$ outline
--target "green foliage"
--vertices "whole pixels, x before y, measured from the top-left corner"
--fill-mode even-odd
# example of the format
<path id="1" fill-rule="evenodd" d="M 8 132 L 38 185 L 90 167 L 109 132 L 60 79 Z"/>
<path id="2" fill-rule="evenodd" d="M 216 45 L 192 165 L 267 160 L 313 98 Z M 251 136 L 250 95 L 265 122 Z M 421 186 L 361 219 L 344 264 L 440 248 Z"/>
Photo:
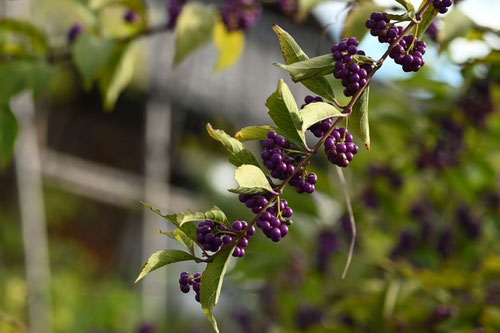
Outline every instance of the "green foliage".
<path id="1" fill-rule="evenodd" d="M 111 111 L 113 108 L 121 92 L 127 87 L 131 80 L 134 70 L 134 66 L 138 51 L 139 51 L 137 42 L 132 41 L 119 44 L 116 45 L 103 70 L 99 80 L 99 87 L 103 95 L 103 106 L 105 110 Z"/>
<path id="2" fill-rule="evenodd" d="M 159 232 L 168 236 L 171 238 L 176 240 L 188 249 L 191 254 L 194 255 L 194 245 L 195 245 L 194 241 L 187 236 L 182 230 L 178 229 L 175 230 L 170 232 L 166 232 L 160 231 Z"/>
<path id="3" fill-rule="evenodd" d="M 227 150 L 230 154 L 229 161 L 233 164 L 238 167 L 245 164 L 249 164 L 259 166 L 258 162 L 253 155 L 249 150 L 245 148 L 241 142 L 225 133 L 224 131 L 212 128 L 211 124 L 207 124 L 206 127 L 207 131 L 212 138 L 222 143 Z"/>
<path id="4" fill-rule="evenodd" d="M 250 194 L 261 193 L 265 191 L 274 192 L 269 182 L 264 173 L 259 167 L 252 165 L 247 165 L 247 164 L 239 167 L 235 172 L 235 179 L 239 186 L 235 189 L 230 189 L 229 191 L 234 193 L 245 194 Z"/>
<path id="5" fill-rule="evenodd" d="M 349 119 L 350 127 L 354 132 L 364 143 L 366 148 L 370 151 L 370 140 L 369 119 L 368 114 L 369 94 L 370 90 L 368 86 L 361 96 L 358 103 L 354 106 L 353 111 Z"/>
<path id="6" fill-rule="evenodd" d="M 297 146 L 301 148 L 306 146 L 304 132 L 301 131 L 302 123 L 295 100 L 288 86 L 283 80 L 280 79 L 277 90 L 266 100 L 266 106 L 269 110 L 268 114 L 276 125 L 282 132 L 286 139 Z"/>
<path id="7" fill-rule="evenodd" d="M 161 250 L 163 251 L 158 251 L 151 255 L 148 260 L 141 269 L 141 271 L 135 282 L 136 283 L 141 280 L 144 276 L 157 269 L 169 264 L 182 261 L 196 260 L 196 257 L 190 254 L 183 251 L 177 250 Z"/>
<path id="8" fill-rule="evenodd" d="M 335 117 L 345 117 L 345 115 L 331 104 L 319 102 L 311 103 L 307 105 L 301 110 L 300 115 L 302 122 L 302 127 L 301 129 L 303 133 L 310 127 L 316 123 L 325 119 Z"/>
<path id="9" fill-rule="evenodd" d="M 412 30 L 412 32 L 417 38 L 421 39 L 425 32 L 433 21 L 434 21 L 438 14 L 438 12 L 431 3 L 429 7 L 426 11 L 425 11 L 422 17 L 422 21 L 419 25 L 415 26 Z M 426 1 L 423 1 L 419 9 L 419 10 L 425 5 Z"/>
<path id="10" fill-rule="evenodd" d="M 212 262 L 208 263 L 202 277 L 200 289 L 200 293 L 201 303 L 203 310 L 210 321 L 216 333 L 219 333 L 219 331 L 216 320 L 213 314 L 214 308 L 218 301 L 227 267 L 231 259 L 232 252 L 234 251 L 235 245 L 234 246 L 228 247 L 222 250 L 217 254 Z"/>
<path id="11" fill-rule="evenodd" d="M 72 54 L 77 68 L 82 78 L 85 88 L 89 90 L 102 72 L 104 67 L 108 61 L 113 52 L 114 44 L 112 41 L 104 39 L 85 33 L 77 39 L 72 49 Z"/>
<path id="12" fill-rule="evenodd" d="M 267 133 L 271 130 L 277 130 L 277 128 L 272 126 L 251 126 L 243 128 L 235 134 L 235 138 L 240 141 L 257 140 L 262 140 L 266 139 L 267 135 Z"/>
<path id="13" fill-rule="evenodd" d="M 280 27 L 274 24 L 273 28 L 279 40 L 281 50 L 286 64 L 290 65 L 291 64 L 302 61 L 309 60 L 309 58 L 289 33 L 288 33 Z M 332 101 L 335 99 L 333 90 L 329 82 L 323 77 L 319 77 L 301 81 L 303 85 L 313 92 L 327 99 Z"/>
<path id="14" fill-rule="evenodd" d="M 12 112 L 9 106 L 5 104 L 0 103 L 0 168 L 6 167 L 13 153 L 15 140 L 17 135 L 18 130 L 18 126 L 17 119 Z"/>
<path id="15" fill-rule="evenodd" d="M 415 9 L 411 1 L 409 0 L 394 0 L 403 6 L 407 11 L 411 13 L 415 13 Z"/>
<path id="16" fill-rule="evenodd" d="M 300 82 L 306 80 L 324 76 L 333 72 L 334 64 L 335 62 L 331 54 L 327 54 L 321 56 L 298 62 L 293 63 L 289 65 L 280 64 L 276 64 L 277 66 L 282 68 L 286 70 L 290 73 L 291 77 L 294 82 Z"/>
<path id="17" fill-rule="evenodd" d="M 0 31 L 17 34 L 19 36 L 25 37 L 29 42 L 28 48 L 32 48 L 33 51 L 40 53 L 46 53 L 48 49 L 48 45 L 46 37 L 44 33 L 38 28 L 34 25 L 29 22 L 20 20 L 10 19 L 5 18 L 0 20 Z"/>
<path id="18" fill-rule="evenodd" d="M 212 36 L 216 18 L 216 11 L 211 7 L 194 2 L 190 2 L 185 5 L 178 19 L 176 26 L 176 50 L 173 65 L 177 66 L 189 55 L 204 44 L 209 41 Z"/>

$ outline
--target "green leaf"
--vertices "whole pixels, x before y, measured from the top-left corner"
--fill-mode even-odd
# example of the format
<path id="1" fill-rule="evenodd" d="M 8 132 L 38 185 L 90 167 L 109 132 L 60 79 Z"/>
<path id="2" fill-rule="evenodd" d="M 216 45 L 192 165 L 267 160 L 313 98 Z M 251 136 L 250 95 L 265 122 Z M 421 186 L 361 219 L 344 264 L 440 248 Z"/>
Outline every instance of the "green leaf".
<path id="1" fill-rule="evenodd" d="M 214 43 L 219 52 L 218 60 L 214 72 L 219 73 L 237 63 L 243 52 L 245 45 L 245 35 L 242 30 L 228 31 L 224 23 L 220 20 L 214 25 L 213 37 Z"/>
<path id="2" fill-rule="evenodd" d="M 279 40 L 282 53 L 286 64 L 291 64 L 309 59 L 309 58 L 292 37 L 290 34 L 277 25 L 274 25 L 273 28 Z M 301 81 L 302 84 L 314 93 L 332 101 L 335 99 L 333 90 L 329 82 L 323 77 L 318 77 L 312 79 Z"/>
<path id="3" fill-rule="evenodd" d="M 187 236 L 182 230 L 178 229 L 175 230 L 170 232 L 166 232 L 160 231 L 159 232 L 168 236 L 173 239 L 177 240 L 179 242 L 188 249 L 190 253 L 194 255 L 194 241 Z"/>
<path id="4" fill-rule="evenodd" d="M 210 209 L 204 213 L 200 212 L 196 212 L 194 213 L 189 210 L 184 213 L 165 215 L 157 208 L 152 207 L 144 202 L 140 202 L 147 208 L 164 218 L 168 220 L 177 227 L 181 230 L 191 239 L 197 243 L 197 228 L 194 222 L 206 220 L 213 220 L 213 221 L 224 225 L 230 227 L 231 225 L 226 216 L 222 210 L 216 206 L 214 206 Z"/>
<path id="5" fill-rule="evenodd" d="M 438 12 L 432 4 L 431 4 L 424 13 L 422 17 L 422 20 L 420 24 L 416 25 L 411 29 L 413 35 L 414 34 L 418 39 L 422 39 L 422 37 L 432 22 L 437 17 L 438 13 Z M 419 9 L 420 10 L 426 2 L 427 1 L 423 1 Z"/>
<path id="6" fill-rule="evenodd" d="M 76 41 L 72 49 L 72 54 L 77 68 L 83 80 L 85 88 L 88 90 L 91 88 L 93 83 L 97 78 L 104 65 L 105 65 L 113 51 L 114 45 L 112 41 L 94 36 L 84 33 Z"/>
<path id="7" fill-rule="evenodd" d="M 55 68 L 48 63 L 45 59 L 40 58 L 33 61 L 32 67 L 31 82 L 31 87 L 33 90 L 33 94 L 35 98 L 41 95 L 49 86 L 50 81 L 54 77 L 56 72 Z"/>
<path id="8" fill-rule="evenodd" d="M 343 35 L 342 33 L 343 38 L 354 37 L 361 41 L 369 30 L 366 28 L 365 24 L 368 19 L 373 12 L 380 12 L 384 10 L 384 7 L 382 7 L 370 2 L 362 2 L 357 5 L 353 6 L 349 12 L 344 25 Z"/>
<path id="9" fill-rule="evenodd" d="M 227 150 L 231 154 L 229 160 L 229 161 L 236 166 L 240 166 L 244 164 L 251 164 L 256 166 L 260 166 L 259 165 L 256 159 L 250 151 L 244 147 L 242 143 L 236 139 L 225 133 L 223 130 L 213 129 L 210 123 L 207 123 L 206 127 L 207 131 L 212 138 L 222 143 Z"/>
<path id="10" fill-rule="evenodd" d="M 10 99 L 10 98 L 31 86 L 30 79 L 32 72 L 32 63 L 25 60 L 15 60 L 4 63 L 0 63 L 0 104 L 6 104 Z"/>
<path id="11" fill-rule="evenodd" d="M 230 192 L 242 194 L 250 194 L 261 193 L 265 191 L 274 192 L 265 174 L 260 168 L 253 165 L 241 165 L 235 172 L 235 179 L 238 184 L 238 188 L 229 190 Z"/>
<path id="12" fill-rule="evenodd" d="M 266 125 L 264 126 L 251 126 L 243 128 L 235 134 L 235 138 L 240 141 L 259 140 L 263 140 L 267 138 L 267 133 L 272 130 L 277 130 L 277 128 L 272 126 L 268 126 Z"/>
<path id="13" fill-rule="evenodd" d="M 115 45 L 113 52 L 104 68 L 102 76 L 100 76 L 99 85 L 101 91 L 104 97 L 104 108 L 109 111 L 112 110 L 121 91 L 124 90 L 132 78 L 134 70 L 134 64 L 136 60 L 138 48 L 138 43 L 131 42 Z"/>
<path id="14" fill-rule="evenodd" d="M 154 253 L 150 257 L 147 262 L 143 266 L 139 275 L 135 282 L 136 283 L 141 280 L 144 276 L 157 269 L 169 264 L 182 261 L 197 260 L 197 258 L 190 254 L 186 252 L 179 250 L 163 250 Z"/>
<path id="15" fill-rule="evenodd" d="M 9 107 L 7 103 L 0 103 L 0 167 L 5 167 L 10 160 L 12 156 L 14 150 L 14 146 L 18 131 L 18 124 L 17 119 Z"/>
<path id="16" fill-rule="evenodd" d="M 370 150 L 370 143 L 369 120 L 368 114 L 369 102 L 369 87 L 366 88 L 356 104 L 354 106 L 352 114 L 349 117 L 349 124 L 351 128 L 354 132 L 364 143 L 367 150 Z"/>
<path id="17" fill-rule="evenodd" d="M 407 11 L 411 13 L 415 13 L 415 9 L 413 5 L 410 0 L 394 0 L 403 6 Z"/>
<path id="18" fill-rule="evenodd" d="M 25 36 L 29 41 L 34 50 L 45 54 L 48 50 L 48 46 L 47 39 L 44 33 L 37 27 L 31 23 L 27 21 L 18 20 L 14 19 L 9 19 L 5 18 L 0 20 L 0 30 L 9 32 L 14 33 Z"/>
<path id="19" fill-rule="evenodd" d="M 222 250 L 217 254 L 212 262 L 208 263 L 202 276 L 200 290 L 200 301 L 203 310 L 210 321 L 216 333 L 219 333 L 217 323 L 213 314 L 213 311 L 218 301 L 227 267 L 231 259 L 232 252 L 234 251 L 235 245 Z"/>
<path id="20" fill-rule="evenodd" d="M 330 104 L 321 102 L 317 102 L 315 103 L 311 103 L 307 105 L 301 110 L 300 114 L 302 121 L 302 131 L 304 132 L 310 127 L 316 123 L 325 119 L 333 117 L 345 117 L 345 115 L 340 111 Z"/>
<path id="21" fill-rule="evenodd" d="M 300 82 L 304 80 L 311 79 L 324 76 L 329 74 L 333 72 L 335 62 L 331 54 L 328 54 L 320 56 L 288 65 L 280 64 L 276 64 L 277 66 L 287 70 L 290 74 L 294 82 Z"/>
<path id="22" fill-rule="evenodd" d="M 187 3 L 184 7 L 177 21 L 175 30 L 177 34 L 175 55 L 173 65 L 176 66 L 180 64 L 186 57 L 204 44 L 209 41 L 212 35 L 216 16 L 216 11 L 212 7 L 200 4 L 201 3 Z"/>
<path id="23" fill-rule="evenodd" d="M 282 135 L 289 141 L 300 148 L 306 147 L 306 144 L 304 132 L 301 131 L 302 123 L 295 100 L 288 86 L 283 80 L 280 80 L 277 89 L 266 101 L 266 106 L 269 110 L 268 114 L 277 126 L 282 131 Z"/>
<path id="24" fill-rule="evenodd" d="M 48 83 L 54 72 L 53 68 L 42 58 L 35 58 L 31 60 L 15 60 L 0 64 L 0 104 L 8 102 L 12 97 L 25 90 L 32 89 L 36 98 L 48 85 Z"/>

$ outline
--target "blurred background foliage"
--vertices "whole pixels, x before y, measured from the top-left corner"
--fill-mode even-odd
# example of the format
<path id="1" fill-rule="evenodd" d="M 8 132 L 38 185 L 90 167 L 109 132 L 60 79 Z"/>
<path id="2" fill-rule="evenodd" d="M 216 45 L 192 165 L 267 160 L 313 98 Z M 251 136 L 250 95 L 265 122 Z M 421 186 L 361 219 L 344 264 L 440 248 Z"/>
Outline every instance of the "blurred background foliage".
<path id="1" fill-rule="evenodd" d="M 288 189 L 284 194 L 295 213 L 289 236 L 277 245 L 260 236 L 253 238 L 244 260 L 233 260 L 216 313 L 223 332 L 500 332 L 500 118 L 497 110 L 500 99 L 500 70 L 499 41 L 496 29 L 479 24 L 457 8 L 442 20 L 438 43 L 427 39 L 431 49 L 427 66 L 417 74 L 405 77 L 382 72 L 370 89 L 371 151 L 362 151 L 345 173 L 358 227 L 358 238 L 352 265 L 345 281 L 340 279 L 351 235 L 342 191 L 334 168 L 323 158 L 317 157 L 309 168 L 319 175 L 318 192 L 311 196 L 300 195 Z M 27 323 L 29 298 L 25 275 L 23 244 L 14 167 L 9 161 L 17 131 L 16 119 L 10 109 L 9 99 L 25 89 L 32 90 L 46 127 L 46 143 L 51 148 L 139 174 L 144 173 L 141 157 L 145 150 L 141 135 L 151 73 L 145 51 L 146 39 L 130 39 L 159 14 L 147 11 L 142 1 L 96 1 L 48 0 L 33 2 L 31 22 L 20 24 L 0 19 L 0 161 L 3 167 L 0 177 L 0 332 L 18 332 L 8 318 Z M 61 189 L 48 181 L 43 188 L 49 239 L 53 328 L 57 332 L 208 332 L 208 324 L 192 295 L 185 297 L 178 292 L 177 274 L 186 269 L 181 263 L 168 268 L 168 307 L 162 317 L 146 321 L 141 313 L 140 286 L 132 285 L 142 261 L 139 242 L 141 212 L 139 204 L 125 209 Z M 197 200 L 197 211 L 217 203 L 231 220 L 252 218 L 252 213 L 225 189 L 232 187 L 233 167 L 228 164 L 218 143 L 210 140 L 204 130 L 206 121 L 233 134 L 243 125 L 255 125 L 260 116 L 250 117 L 243 123 L 219 114 L 187 107 L 173 101 L 169 181 Z M 349 11 L 345 33 L 353 31 L 374 7 L 372 1 L 361 1 Z M 458 60 L 452 46 L 457 38 L 473 49 L 476 41 L 489 45 L 486 53 Z M 89 27 L 71 47 L 67 46 L 66 33 L 76 21 Z M 123 14 L 129 7 L 139 12 L 141 24 L 131 25 L 123 21 Z M 321 33 L 315 18 L 305 22 L 315 27 L 318 40 Z M 451 65 L 458 80 L 446 79 Z M 228 92 L 213 91 L 214 99 L 223 98 Z M 276 5 L 267 5 L 264 11 L 277 12 Z M 262 106 L 255 113 L 264 113 L 264 100 L 256 102 Z M 258 156 L 261 146 L 252 144 L 251 148 Z M 298 104 L 305 97 L 296 93 Z M 333 82 L 340 97 L 341 87 Z"/>

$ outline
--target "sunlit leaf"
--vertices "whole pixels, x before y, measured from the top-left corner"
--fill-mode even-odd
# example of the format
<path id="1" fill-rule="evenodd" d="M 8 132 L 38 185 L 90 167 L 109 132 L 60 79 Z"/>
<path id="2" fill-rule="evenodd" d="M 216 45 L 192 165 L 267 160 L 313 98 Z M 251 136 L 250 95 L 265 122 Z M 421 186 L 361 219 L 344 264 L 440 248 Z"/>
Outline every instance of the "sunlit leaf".
<path id="1" fill-rule="evenodd" d="M 227 150 L 230 154 L 229 161 L 236 166 L 240 166 L 244 164 L 251 164 L 257 166 L 259 165 L 256 159 L 250 151 L 244 147 L 242 143 L 236 139 L 225 133 L 224 131 L 212 128 L 211 124 L 208 123 L 206 126 L 207 131 L 212 138 L 222 143 Z"/>
<path id="2" fill-rule="evenodd" d="M 176 240 L 188 249 L 189 252 L 194 255 L 194 248 L 195 242 L 186 235 L 182 230 L 178 229 L 175 230 L 170 232 L 166 232 L 160 231 L 159 232 L 171 238 Z"/>
<path id="3" fill-rule="evenodd" d="M 282 64 L 276 64 L 277 66 L 287 70 L 290 74 L 294 82 L 300 82 L 306 80 L 315 78 L 322 77 L 333 72 L 335 62 L 333 58 L 332 54 L 328 54 L 320 56 L 288 65 Z"/>
<path id="4" fill-rule="evenodd" d="M 134 71 L 134 66 L 138 53 L 138 43 L 130 42 L 116 45 L 111 56 L 105 66 L 101 77 L 100 75 L 99 86 L 104 98 L 104 107 L 107 111 L 112 110 L 120 94 L 127 86 L 131 81 Z"/>
<path id="5" fill-rule="evenodd" d="M 235 172 L 235 179 L 238 184 L 238 188 L 228 190 L 234 193 L 245 194 L 250 194 L 261 193 L 265 191 L 274 192 L 265 174 L 260 168 L 253 165 L 241 165 Z"/>
<path id="6" fill-rule="evenodd" d="M 198 3 L 190 2 L 185 5 L 176 23 L 176 48 L 173 66 L 178 66 L 186 57 L 211 39 L 213 33 L 216 16 L 216 12 L 213 7 Z"/>
<path id="7" fill-rule="evenodd" d="M 307 105 L 301 110 L 300 114 L 302 121 L 302 131 L 304 132 L 310 127 L 316 123 L 325 119 L 333 117 L 343 117 L 343 113 L 333 106 L 327 103 L 319 102 L 311 103 Z"/>
<path id="8" fill-rule="evenodd" d="M 263 140 L 267 138 L 267 133 L 272 130 L 276 130 L 278 128 L 271 126 L 251 126 L 243 128 L 241 130 L 236 133 L 235 138 L 240 141 L 259 140 Z"/>
<path id="9" fill-rule="evenodd" d="M 282 53 L 286 64 L 292 64 L 301 61 L 308 60 L 309 58 L 293 38 L 290 34 L 277 25 L 274 25 L 273 28 L 279 40 Z M 317 77 L 317 78 L 301 81 L 301 83 L 314 93 L 327 99 L 333 101 L 335 97 L 332 87 L 325 77 Z"/>
<path id="10" fill-rule="evenodd" d="M 220 20 L 218 20 L 214 27 L 213 36 L 214 43 L 218 50 L 219 54 L 216 66 L 214 70 L 216 72 L 220 72 L 236 64 L 240 58 L 243 52 L 245 44 L 245 35 L 242 30 L 228 31 L 224 23 Z"/>
<path id="11" fill-rule="evenodd" d="M 300 118 L 297 105 L 289 88 L 283 80 L 280 79 L 277 90 L 266 100 L 266 105 L 269 110 L 268 114 L 288 141 L 299 147 L 306 147 L 305 136 L 301 129 L 302 127 L 302 122 Z"/>

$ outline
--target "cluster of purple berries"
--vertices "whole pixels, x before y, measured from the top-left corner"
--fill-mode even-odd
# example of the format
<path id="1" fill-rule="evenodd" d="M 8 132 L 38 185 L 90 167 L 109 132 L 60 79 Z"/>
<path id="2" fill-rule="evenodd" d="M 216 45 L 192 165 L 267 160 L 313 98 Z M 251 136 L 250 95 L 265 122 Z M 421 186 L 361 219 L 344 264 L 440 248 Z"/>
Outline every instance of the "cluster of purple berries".
<path id="1" fill-rule="evenodd" d="M 264 234 L 274 242 L 278 242 L 288 234 L 288 226 L 290 223 L 287 219 L 293 215 L 293 210 L 288 206 L 288 202 L 285 200 L 281 200 L 273 206 L 268 208 L 259 218 L 256 223 L 258 227 L 262 230 Z"/>
<path id="2" fill-rule="evenodd" d="M 280 240 L 288 234 L 288 226 L 291 222 L 287 219 L 293 215 L 293 211 L 286 200 L 279 200 L 279 211 L 278 208 L 278 203 L 276 203 L 272 206 L 267 208 L 259 218 L 256 223 L 259 228 L 263 230 L 264 234 L 269 238 L 276 242 Z M 243 203 L 255 213 L 259 213 L 268 202 L 268 201 L 272 196 L 271 192 L 263 195 L 251 196 L 253 195 L 240 194 L 239 201 Z"/>
<path id="3" fill-rule="evenodd" d="M 355 61 L 354 56 L 357 55 L 365 55 L 365 52 L 357 49 L 359 42 L 356 38 L 346 38 L 339 43 L 332 46 L 331 50 L 334 60 L 336 61 L 334 73 L 334 77 L 342 80 L 342 85 L 347 88 L 344 91 L 344 95 L 348 97 L 354 95 L 358 90 L 366 85 L 368 72 L 372 69 L 371 65 L 367 64 L 361 66 Z"/>
<path id="4" fill-rule="evenodd" d="M 312 132 L 312 134 L 317 137 L 320 138 L 329 130 L 333 123 L 333 118 L 328 118 L 326 119 L 316 123 L 308 129 Z M 320 102 L 324 102 L 323 98 L 322 98 L 318 96 L 314 97 L 310 95 L 307 95 L 304 99 L 304 103 L 301 107 L 302 110 L 306 105 L 313 103 Z"/>
<path id="5" fill-rule="evenodd" d="M 333 130 L 332 134 L 326 139 L 324 144 L 327 157 L 329 161 L 335 164 L 340 167 L 347 167 L 352 160 L 359 149 L 357 145 L 353 143 L 353 137 L 344 126 Z"/>
<path id="6" fill-rule="evenodd" d="M 221 225 L 217 225 L 214 221 L 210 220 L 206 220 L 199 223 L 197 230 L 197 239 L 200 244 L 205 251 L 217 252 L 223 243 L 222 237 L 222 228 L 226 228 Z"/>
<path id="7" fill-rule="evenodd" d="M 314 173 L 310 173 L 306 175 L 303 176 L 302 173 L 298 173 L 289 181 L 289 185 L 294 186 L 296 190 L 296 192 L 300 194 L 305 192 L 306 193 L 313 193 L 315 190 L 315 185 L 317 182 L 317 175 Z"/>
<path id="8" fill-rule="evenodd" d="M 432 4 L 433 4 L 434 8 L 440 13 L 443 14 L 447 12 L 449 7 L 453 4 L 453 1 L 451 0 L 434 0 Z"/>
<path id="9" fill-rule="evenodd" d="M 233 252 L 233 257 L 241 257 L 245 256 L 245 249 L 249 243 L 249 239 L 254 235 L 256 231 L 254 226 L 251 226 L 244 237 L 240 240 Z M 235 221 L 232 225 L 233 230 L 237 233 L 241 233 L 248 225 L 246 221 Z M 230 243 L 233 239 L 233 236 L 229 235 L 225 235 L 223 238 L 223 243 L 226 244 Z"/>
<path id="10" fill-rule="evenodd" d="M 235 221 L 232 225 L 232 229 L 217 223 L 211 220 L 205 220 L 198 225 L 197 234 L 197 240 L 205 251 L 217 252 L 223 244 L 228 244 L 232 242 L 234 236 L 242 232 L 248 225 L 246 221 Z M 246 254 L 244 249 L 249 245 L 248 241 L 255 233 L 255 227 L 252 226 L 247 232 L 237 245 L 233 253 L 233 256 L 238 257 L 242 257 Z"/>
<path id="11" fill-rule="evenodd" d="M 262 12 L 262 5 L 258 2 L 254 0 L 227 0 L 222 7 L 221 11 L 223 21 L 229 31 L 240 30 L 247 30 L 253 27 L 261 16 Z"/>
<path id="12" fill-rule="evenodd" d="M 403 71 L 408 72 L 416 72 L 424 66 L 425 62 L 423 56 L 426 51 L 426 44 L 424 41 L 420 40 L 413 35 L 408 35 L 403 37 L 395 47 L 390 51 L 390 56 L 397 64 L 402 65 Z"/>
<path id="13" fill-rule="evenodd" d="M 183 293 L 188 293 L 190 290 L 190 286 L 192 286 L 196 294 L 195 296 L 195 300 L 200 303 L 200 289 L 201 283 L 202 273 L 197 273 L 192 276 L 187 272 L 182 272 L 179 279 L 180 289 Z"/>
<path id="14" fill-rule="evenodd" d="M 373 12 L 370 17 L 365 24 L 367 28 L 369 28 L 372 36 L 378 37 L 379 42 L 384 43 L 393 43 L 400 36 L 404 29 L 400 26 L 391 25 L 387 13 Z"/>
<path id="15" fill-rule="evenodd" d="M 240 202 L 245 203 L 246 206 L 251 209 L 253 213 L 257 214 L 267 205 L 269 200 L 271 199 L 272 195 L 271 193 L 266 193 L 266 194 L 255 196 L 244 194 L 240 194 L 239 197 Z"/>
<path id="16" fill-rule="evenodd" d="M 183 8 L 187 1 L 188 0 L 170 0 L 168 7 L 168 13 L 169 19 L 167 24 L 167 28 L 172 29 L 175 27 L 178 18 Z"/>
<path id="17" fill-rule="evenodd" d="M 274 131 L 269 131 L 266 138 L 263 143 L 265 147 L 261 155 L 262 158 L 266 167 L 271 170 L 271 176 L 280 180 L 284 180 L 295 172 L 295 160 L 291 157 L 287 156 L 283 150 L 284 149 L 290 148 L 290 144 L 283 136 L 279 135 Z"/>

